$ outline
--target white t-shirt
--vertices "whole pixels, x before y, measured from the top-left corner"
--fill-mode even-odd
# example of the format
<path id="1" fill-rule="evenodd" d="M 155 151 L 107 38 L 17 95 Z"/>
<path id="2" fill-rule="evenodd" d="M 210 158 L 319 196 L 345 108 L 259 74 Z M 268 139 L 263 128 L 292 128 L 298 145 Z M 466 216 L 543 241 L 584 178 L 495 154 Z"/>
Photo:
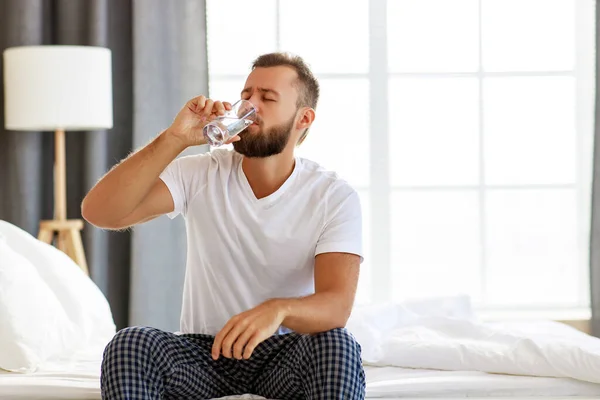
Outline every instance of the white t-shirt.
<path id="1" fill-rule="evenodd" d="M 186 220 L 187 240 L 187 259 L 180 330 L 184 333 L 203 333 L 216 335 L 231 317 L 256 306 L 270 298 L 302 297 L 314 293 L 314 261 L 317 254 L 331 252 L 342 252 L 360 255 L 362 260 L 362 225 L 359 197 L 353 188 L 334 173 L 327 171 L 314 162 L 296 157 L 293 173 L 276 192 L 264 198 L 256 198 L 242 169 L 242 156 L 234 151 L 217 149 L 209 153 L 178 158 L 171 163 L 160 176 L 170 191 L 176 208 L 168 217 L 173 218 L 181 213 Z M 278 334 L 289 331 L 281 327 Z"/>

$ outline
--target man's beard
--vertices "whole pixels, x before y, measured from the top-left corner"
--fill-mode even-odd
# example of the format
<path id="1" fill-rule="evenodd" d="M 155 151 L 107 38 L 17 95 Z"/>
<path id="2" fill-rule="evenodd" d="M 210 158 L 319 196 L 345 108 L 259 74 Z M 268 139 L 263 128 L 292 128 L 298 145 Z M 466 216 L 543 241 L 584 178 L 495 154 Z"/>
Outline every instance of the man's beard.
<path id="1" fill-rule="evenodd" d="M 255 133 L 241 132 L 241 140 L 233 142 L 233 146 L 235 151 L 249 158 L 264 158 L 279 154 L 283 151 L 289 141 L 295 118 L 294 115 L 289 122 L 273 127 L 267 131 L 259 131 Z"/>

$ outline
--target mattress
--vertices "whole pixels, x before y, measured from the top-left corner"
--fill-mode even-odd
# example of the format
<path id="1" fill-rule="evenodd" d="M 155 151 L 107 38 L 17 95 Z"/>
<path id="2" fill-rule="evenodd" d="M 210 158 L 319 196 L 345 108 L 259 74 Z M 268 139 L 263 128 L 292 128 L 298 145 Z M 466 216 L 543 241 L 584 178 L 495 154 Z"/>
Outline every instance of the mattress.
<path id="1" fill-rule="evenodd" d="M 434 397 L 443 398 L 478 397 L 482 398 L 505 397 L 557 397 L 576 396 L 600 399 L 600 384 L 585 382 L 567 378 L 558 378 L 517 376 L 471 371 L 445 371 L 418 369 L 408 369 L 396 367 L 366 367 L 367 387 L 367 398 L 411 398 Z"/>
<path id="2" fill-rule="evenodd" d="M 577 396 L 581 399 L 600 399 L 600 385 L 567 378 L 553 378 L 514 376 L 464 371 L 443 371 L 416 369 L 407 369 L 395 367 L 366 367 L 367 385 L 367 398 L 387 399 L 435 397 L 442 398 L 459 398 L 463 397 L 478 398 L 509 397 L 521 399 L 543 396 L 556 399 L 571 396 Z M 96 400 L 100 399 L 99 378 L 100 360 L 90 357 L 83 357 L 67 365 L 53 365 L 32 374 L 20 374 L 0 372 L 0 399 L 31 400 L 55 400 L 59 399 Z M 261 397 L 247 395 L 226 397 L 222 399 L 257 399 Z"/>
<path id="3" fill-rule="evenodd" d="M 75 361 L 51 364 L 31 374 L 10 373 L 0 370 L 0 399 L 11 399 L 36 400 L 59 399 L 94 400 L 101 399 L 99 379 L 101 359 L 98 358 L 98 352 L 86 354 L 81 354 Z"/>

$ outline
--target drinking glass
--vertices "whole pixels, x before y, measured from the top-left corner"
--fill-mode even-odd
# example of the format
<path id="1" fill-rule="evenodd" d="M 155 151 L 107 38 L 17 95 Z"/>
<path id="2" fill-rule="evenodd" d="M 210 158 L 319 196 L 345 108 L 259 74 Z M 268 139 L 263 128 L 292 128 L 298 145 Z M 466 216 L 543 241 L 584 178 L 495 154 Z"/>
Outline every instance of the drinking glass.
<path id="1" fill-rule="evenodd" d="M 231 110 L 226 111 L 224 115 L 218 117 L 206 125 L 203 129 L 203 134 L 207 142 L 212 146 L 220 146 L 241 132 L 254 122 L 256 117 L 256 110 L 252 103 L 242 99 L 233 104 Z"/>

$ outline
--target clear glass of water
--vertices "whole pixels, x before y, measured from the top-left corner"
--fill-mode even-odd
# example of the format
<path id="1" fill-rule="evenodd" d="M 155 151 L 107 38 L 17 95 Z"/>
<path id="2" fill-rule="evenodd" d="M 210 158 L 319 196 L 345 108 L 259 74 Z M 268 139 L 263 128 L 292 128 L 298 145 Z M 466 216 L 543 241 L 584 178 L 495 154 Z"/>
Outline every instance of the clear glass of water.
<path id="1" fill-rule="evenodd" d="M 224 115 L 218 117 L 206 125 L 203 129 L 203 135 L 210 146 L 220 146 L 241 132 L 254 122 L 256 117 L 256 110 L 253 104 L 246 100 L 240 100 L 233 104 L 231 110 L 226 111 Z"/>

